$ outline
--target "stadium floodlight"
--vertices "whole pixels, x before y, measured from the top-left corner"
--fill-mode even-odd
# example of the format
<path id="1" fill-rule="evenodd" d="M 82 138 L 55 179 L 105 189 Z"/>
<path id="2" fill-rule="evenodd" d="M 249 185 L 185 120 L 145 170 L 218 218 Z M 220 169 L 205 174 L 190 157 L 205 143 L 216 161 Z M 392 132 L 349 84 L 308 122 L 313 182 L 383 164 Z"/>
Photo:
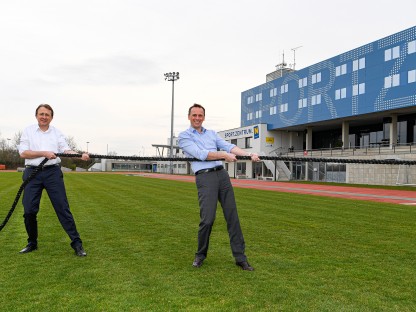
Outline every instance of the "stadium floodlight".
<path id="1" fill-rule="evenodd" d="M 174 82 L 179 79 L 179 72 L 170 72 L 164 74 L 166 82 L 167 81 L 172 81 L 172 98 L 171 117 L 171 125 L 170 144 L 170 157 L 173 157 L 173 134 L 174 114 Z M 170 173 L 173 174 L 173 166 L 171 161 L 170 166 Z"/>

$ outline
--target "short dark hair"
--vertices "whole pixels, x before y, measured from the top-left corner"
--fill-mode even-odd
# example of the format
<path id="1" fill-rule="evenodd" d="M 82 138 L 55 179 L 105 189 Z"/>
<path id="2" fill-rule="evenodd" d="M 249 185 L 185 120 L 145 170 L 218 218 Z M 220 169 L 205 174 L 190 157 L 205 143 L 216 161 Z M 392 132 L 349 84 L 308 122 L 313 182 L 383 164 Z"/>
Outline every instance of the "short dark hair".
<path id="1" fill-rule="evenodd" d="M 199 108 L 203 109 L 204 115 L 205 117 L 205 109 L 202 105 L 195 103 L 189 108 L 188 113 L 188 117 L 191 113 L 192 108 Z"/>
<path id="2" fill-rule="evenodd" d="M 37 108 L 35 114 L 36 117 L 39 109 L 39 108 L 43 107 L 51 111 L 51 117 L 55 116 L 54 115 L 54 112 L 52 108 L 49 104 L 40 104 Z"/>

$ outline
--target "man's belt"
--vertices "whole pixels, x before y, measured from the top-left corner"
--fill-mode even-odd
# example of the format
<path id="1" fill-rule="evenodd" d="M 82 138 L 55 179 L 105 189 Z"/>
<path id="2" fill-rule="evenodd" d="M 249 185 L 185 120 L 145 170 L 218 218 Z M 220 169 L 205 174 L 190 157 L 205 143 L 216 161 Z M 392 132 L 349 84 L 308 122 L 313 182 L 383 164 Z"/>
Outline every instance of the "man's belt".
<path id="1" fill-rule="evenodd" d="M 218 166 L 211 168 L 204 169 L 198 170 L 199 171 L 195 172 L 195 175 L 200 175 L 198 174 L 206 173 L 210 172 L 217 171 L 224 169 L 225 168 L 221 165 L 219 166 Z"/>
<path id="2" fill-rule="evenodd" d="M 53 165 L 48 165 L 40 167 L 39 170 L 45 170 L 57 167 L 61 167 L 60 166 L 59 164 L 55 164 Z M 39 166 L 36 166 L 26 165 L 25 168 L 32 169 L 34 169 L 38 167 Z"/>

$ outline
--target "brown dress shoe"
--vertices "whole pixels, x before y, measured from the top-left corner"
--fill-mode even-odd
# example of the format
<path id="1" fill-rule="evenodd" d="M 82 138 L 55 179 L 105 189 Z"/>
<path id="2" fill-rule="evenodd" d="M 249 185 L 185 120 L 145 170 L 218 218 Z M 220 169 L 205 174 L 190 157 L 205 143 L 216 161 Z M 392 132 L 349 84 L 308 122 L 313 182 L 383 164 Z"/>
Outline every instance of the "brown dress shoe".
<path id="1" fill-rule="evenodd" d="M 236 262 L 236 265 L 241 267 L 243 269 L 241 270 L 254 271 L 254 269 L 247 261 L 244 261 L 240 262 Z"/>

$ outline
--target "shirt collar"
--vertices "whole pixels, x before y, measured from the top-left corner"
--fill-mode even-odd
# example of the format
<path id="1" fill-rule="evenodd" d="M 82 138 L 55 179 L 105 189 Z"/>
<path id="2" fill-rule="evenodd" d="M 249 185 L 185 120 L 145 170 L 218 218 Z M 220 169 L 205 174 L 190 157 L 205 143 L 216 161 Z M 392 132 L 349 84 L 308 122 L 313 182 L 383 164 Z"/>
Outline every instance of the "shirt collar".
<path id="1" fill-rule="evenodd" d="M 51 126 L 49 124 L 48 130 L 44 131 L 40 128 L 38 124 L 36 124 L 36 131 L 40 132 L 45 133 L 49 132 L 51 130 Z"/>
<path id="2" fill-rule="evenodd" d="M 189 128 L 191 132 L 195 133 L 199 133 L 196 129 L 191 126 L 190 128 Z M 202 133 L 205 133 L 206 131 L 207 130 L 203 127 L 201 127 Z"/>

